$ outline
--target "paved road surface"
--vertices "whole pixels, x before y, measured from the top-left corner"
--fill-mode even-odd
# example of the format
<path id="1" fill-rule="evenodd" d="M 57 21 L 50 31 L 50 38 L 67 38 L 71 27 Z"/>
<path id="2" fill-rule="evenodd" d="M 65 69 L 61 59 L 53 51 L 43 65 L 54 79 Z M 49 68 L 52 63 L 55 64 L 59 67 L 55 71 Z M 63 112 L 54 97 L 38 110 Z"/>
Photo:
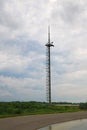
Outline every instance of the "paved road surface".
<path id="1" fill-rule="evenodd" d="M 39 115 L 34 115 L 30 116 L 16 117 L 6 118 L 0 119 L 0 130 L 37 130 L 37 129 L 51 124 L 63 122 L 73 120 L 87 118 L 87 112 L 76 112 L 74 113 L 63 113 L 55 114 Z"/>

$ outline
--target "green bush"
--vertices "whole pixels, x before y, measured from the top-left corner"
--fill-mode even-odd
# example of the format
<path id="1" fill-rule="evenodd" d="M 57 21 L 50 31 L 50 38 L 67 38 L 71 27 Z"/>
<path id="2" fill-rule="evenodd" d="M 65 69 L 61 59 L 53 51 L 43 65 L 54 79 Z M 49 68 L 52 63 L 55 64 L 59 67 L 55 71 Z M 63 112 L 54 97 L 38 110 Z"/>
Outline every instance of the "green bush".
<path id="1" fill-rule="evenodd" d="M 87 110 L 87 103 L 80 103 L 79 107 L 81 108 L 79 109 Z"/>

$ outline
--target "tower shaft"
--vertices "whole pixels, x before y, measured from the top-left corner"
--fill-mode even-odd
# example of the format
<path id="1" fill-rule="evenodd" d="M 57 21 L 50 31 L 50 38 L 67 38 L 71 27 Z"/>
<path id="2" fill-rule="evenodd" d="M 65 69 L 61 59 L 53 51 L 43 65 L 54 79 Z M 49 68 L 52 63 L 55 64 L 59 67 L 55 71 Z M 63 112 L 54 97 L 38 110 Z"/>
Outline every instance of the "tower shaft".
<path id="1" fill-rule="evenodd" d="M 46 44 L 47 50 L 47 55 L 46 53 L 47 59 L 46 57 L 47 63 L 47 69 L 46 67 L 47 75 L 47 80 L 46 78 L 47 82 L 46 80 L 47 88 L 47 100 L 49 103 L 50 105 L 51 103 L 51 61 L 50 48 L 54 46 L 52 41 L 51 43 L 50 40 L 50 25 L 48 28 L 48 43 Z"/>

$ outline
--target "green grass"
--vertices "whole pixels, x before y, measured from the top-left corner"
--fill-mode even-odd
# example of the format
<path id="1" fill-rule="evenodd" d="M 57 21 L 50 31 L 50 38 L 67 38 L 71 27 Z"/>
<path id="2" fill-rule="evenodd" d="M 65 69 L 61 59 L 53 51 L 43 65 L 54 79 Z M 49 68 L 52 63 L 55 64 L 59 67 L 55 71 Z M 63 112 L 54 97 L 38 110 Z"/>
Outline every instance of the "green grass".
<path id="1" fill-rule="evenodd" d="M 78 107 L 80 106 L 60 106 L 53 104 L 50 105 L 46 103 L 36 102 L 1 102 L 0 105 L 0 116 L 1 118 L 15 116 L 31 115 L 44 114 L 49 114 L 60 113 L 71 112 L 75 112 L 80 111 L 82 110 Z"/>

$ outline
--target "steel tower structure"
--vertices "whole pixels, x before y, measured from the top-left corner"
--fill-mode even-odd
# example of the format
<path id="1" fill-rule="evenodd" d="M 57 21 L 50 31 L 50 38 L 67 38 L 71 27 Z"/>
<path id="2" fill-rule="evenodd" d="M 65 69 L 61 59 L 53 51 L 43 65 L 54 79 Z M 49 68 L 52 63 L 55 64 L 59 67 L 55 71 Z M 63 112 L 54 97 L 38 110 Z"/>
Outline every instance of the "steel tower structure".
<path id="1" fill-rule="evenodd" d="M 50 41 L 50 26 L 48 26 L 48 43 L 45 45 L 47 50 L 46 51 L 46 74 L 47 72 L 46 81 L 46 88 L 47 90 L 46 89 L 47 99 L 48 103 L 51 104 L 51 61 L 50 48 L 53 47 L 54 47 L 53 42 Z"/>

